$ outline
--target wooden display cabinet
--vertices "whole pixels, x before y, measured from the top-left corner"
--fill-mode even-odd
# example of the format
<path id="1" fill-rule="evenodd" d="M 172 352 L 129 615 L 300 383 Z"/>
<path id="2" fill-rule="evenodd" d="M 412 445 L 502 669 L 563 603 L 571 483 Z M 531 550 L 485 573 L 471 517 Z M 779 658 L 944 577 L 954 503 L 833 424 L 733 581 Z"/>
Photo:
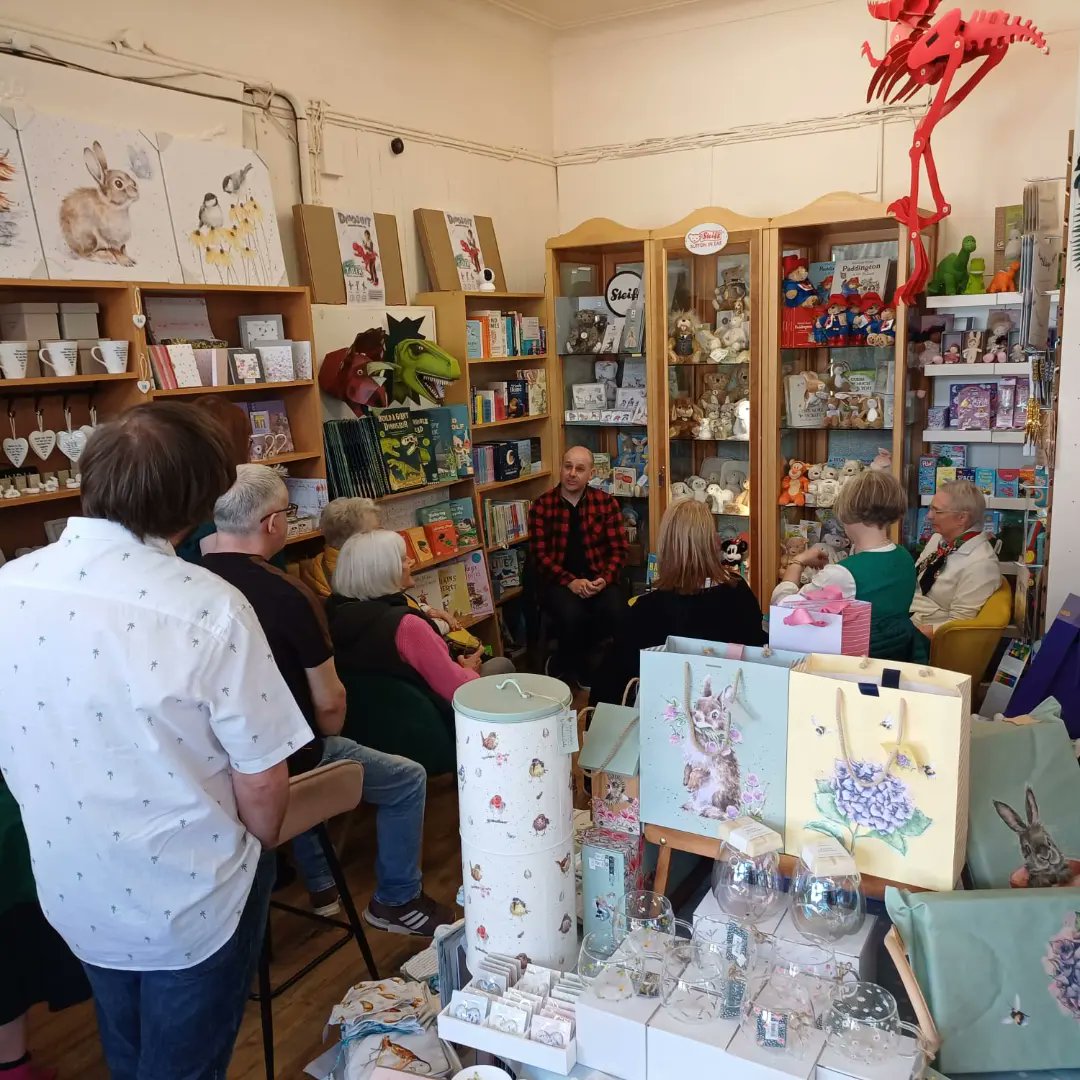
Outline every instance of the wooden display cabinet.
<path id="1" fill-rule="evenodd" d="M 854 347 L 782 347 L 784 305 L 781 293 L 784 255 L 796 253 L 810 262 L 885 257 L 892 260 L 895 282 L 907 280 L 910 252 L 906 231 L 889 215 L 886 205 L 842 192 L 824 198 L 795 213 L 772 219 L 765 235 L 766 364 L 770 372 L 762 405 L 763 430 L 767 435 L 762 444 L 762 508 L 769 508 L 763 521 L 773 522 L 762 529 L 763 600 L 765 604 L 777 577 L 785 524 L 795 525 L 801 520 L 826 520 L 832 512 L 818 507 L 779 506 L 778 501 L 789 462 L 796 460 L 809 464 L 857 458 L 867 464 L 882 447 L 892 453 L 892 472 L 903 481 L 911 453 L 906 369 L 908 310 L 902 306 L 895 310 L 896 346 L 884 348 Z M 801 373 L 813 373 L 833 391 L 837 388 L 829 373 L 846 364 L 853 370 L 875 372 L 874 396 L 882 399 L 882 427 L 790 427 L 785 401 L 785 377 Z M 882 298 L 891 306 L 892 294 Z"/>
<path id="2" fill-rule="evenodd" d="M 671 501 L 672 485 L 693 477 L 718 482 L 721 494 L 713 493 L 710 501 L 720 538 L 747 542 L 744 569 L 751 587 L 763 602 L 760 537 L 761 507 L 768 504 L 768 487 L 762 492 L 760 455 L 762 424 L 763 372 L 762 233 L 766 220 L 743 217 L 723 208 L 709 206 L 652 233 L 655 248 L 654 319 L 656 345 L 649 343 L 657 362 L 650 364 L 656 408 L 651 412 L 650 443 L 657 448 L 656 491 L 652 504 L 657 521 Z M 724 248 L 711 254 L 690 253 L 685 237 L 699 225 L 717 223 L 729 232 Z"/>
<path id="3" fill-rule="evenodd" d="M 627 563 L 632 586 L 639 588 L 644 584 L 646 556 L 654 541 L 661 511 L 655 494 L 658 474 L 656 464 L 660 446 L 652 428 L 658 407 L 652 371 L 658 354 L 650 308 L 653 283 L 653 248 L 648 230 L 631 229 L 606 219 L 590 219 L 571 231 L 547 241 L 547 315 L 549 351 L 558 358 L 551 395 L 551 408 L 559 435 L 555 465 L 557 469 L 568 446 L 584 445 L 595 453 L 608 454 L 613 468 L 619 461 L 621 435 L 624 447 L 631 445 L 634 438 L 648 437 L 647 465 L 637 473 L 647 475 L 647 490 L 639 495 L 617 495 L 622 506 L 638 515 L 636 539 L 631 543 Z M 633 271 L 641 276 L 642 293 L 639 299 L 644 332 L 639 349 L 626 352 L 576 354 L 566 349 L 571 313 L 579 307 L 592 307 L 609 317 L 612 313 L 604 301 L 606 284 L 621 271 Z M 573 384 L 596 382 L 596 361 L 617 362 L 616 384 L 624 386 L 627 361 L 644 362 L 648 423 L 622 424 L 567 420 L 566 412 L 573 409 Z"/>

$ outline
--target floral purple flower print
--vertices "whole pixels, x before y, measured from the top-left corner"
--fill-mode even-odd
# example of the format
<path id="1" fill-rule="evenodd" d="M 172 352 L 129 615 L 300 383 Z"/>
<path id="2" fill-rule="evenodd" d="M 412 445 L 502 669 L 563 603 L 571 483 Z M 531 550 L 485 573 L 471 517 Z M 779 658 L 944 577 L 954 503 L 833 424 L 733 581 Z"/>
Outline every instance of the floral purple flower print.
<path id="1" fill-rule="evenodd" d="M 903 855 L 907 853 L 907 839 L 922 835 L 933 821 L 914 804 L 908 786 L 897 777 L 890 775 L 883 776 L 881 766 L 869 761 L 852 761 L 850 770 L 846 761 L 836 759 L 833 775 L 827 779 L 817 781 L 816 805 L 824 820 L 809 822 L 806 828 L 835 837 L 851 851 L 857 839 L 879 839 Z"/>
<path id="2" fill-rule="evenodd" d="M 1063 1012 L 1080 1021 L 1080 912 L 1072 912 L 1066 919 L 1062 931 L 1048 942 L 1048 951 L 1043 960 L 1044 969 L 1051 977 L 1049 990 Z"/>
<path id="3" fill-rule="evenodd" d="M 683 711 L 675 700 L 669 700 L 663 711 L 663 719 L 669 726 L 669 744 L 678 745 L 683 742 L 686 725 L 686 718 Z"/>

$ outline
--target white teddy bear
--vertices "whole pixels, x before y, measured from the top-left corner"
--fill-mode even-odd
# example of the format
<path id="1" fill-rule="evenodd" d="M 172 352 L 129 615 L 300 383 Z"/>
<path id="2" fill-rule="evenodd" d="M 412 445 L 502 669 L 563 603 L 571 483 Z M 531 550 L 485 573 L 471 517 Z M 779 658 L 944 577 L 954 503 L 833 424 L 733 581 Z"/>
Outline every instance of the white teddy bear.
<path id="1" fill-rule="evenodd" d="M 739 401 L 736 405 L 736 410 L 733 435 L 734 439 L 748 440 L 750 436 L 751 401 L 747 398 Z"/>
<path id="2" fill-rule="evenodd" d="M 863 463 L 857 459 L 846 459 L 839 473 L 839 482 L 841 487 L 851 480 L 859 475 L 863 471 L 864 467 Z"/>
<path id="3" fill-rule="evenodd" d="M 806 473 L 808 485 L 805 496 L 807 506 L 817 506 L 818 487 L 822 476 L 823 464 L 818 463 L 810 465 Z"/>
<path id="4" fill-rule="evenodd" d="M 671 486 L 671 498 L 672 502 L 682 499 L 692 498 L 693 497 L 689 487 L 683 482 L 674 482 Z"/>
<path id="5" fill-rule="evenodd" d="M 711 513 L 722 514 L 726 504 L 734 501 L 734 494 L 730 489 L 722 487 L 719 483 L 709 483 L 706 492 L 707 499 Z"/>
<path id="6" fill-rule="evenodd" d="M 707 502 L 707 481 L 702 477 L 693 475 L 688 477 L 686 482 L 689 488 L 692 497 L 699 502 Z"/>
<path id="7" fill-rule="evenodd" d="M 818 508 L 829 508 L 834 505 L 840 491 L 839 474 L 837 468 L 826 464 L 821 467 L 821 478 L 817 481 L 816 504 Z"/>

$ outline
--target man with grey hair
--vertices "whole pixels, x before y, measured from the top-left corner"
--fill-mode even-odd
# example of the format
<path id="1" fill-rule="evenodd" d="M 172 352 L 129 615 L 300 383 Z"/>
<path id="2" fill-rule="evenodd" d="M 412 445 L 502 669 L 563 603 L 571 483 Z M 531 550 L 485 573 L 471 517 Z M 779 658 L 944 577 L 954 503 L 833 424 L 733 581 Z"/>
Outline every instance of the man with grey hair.
<path id="1" fill-rule="evenodd" d="M 217 500 L 213 514 L 218 537 L 214 552 L 204 556 L 203 565 L 236 587 L 249 601 L 266 634 L 273 657 L 317 739 L 288 760 L 293 774 L 341 759 L 357 760 L 365 767 L 364 801 L 377 806 L 376 892 L 363 916 L 370 925 L 392 932 L 431 936 L 436 926 L 453 921 L 453 913 L 422 893 L 420 860 L 427 774 L 419 763 L 364 747 L 340 735 L 346 715 L 346 694 L 337 674 L 326 616 L 321 602 L 301 581 L 271 566 L 267 560 L 284 548 L 287 536 L 288 493 L 283 480 L 267 465 L 238 465 L 235 484 Z M 293 840 L 293 852 L 317 914 L 335 914 L 339 909 L 338 892 L 316 836 L 312 831 Z"/>

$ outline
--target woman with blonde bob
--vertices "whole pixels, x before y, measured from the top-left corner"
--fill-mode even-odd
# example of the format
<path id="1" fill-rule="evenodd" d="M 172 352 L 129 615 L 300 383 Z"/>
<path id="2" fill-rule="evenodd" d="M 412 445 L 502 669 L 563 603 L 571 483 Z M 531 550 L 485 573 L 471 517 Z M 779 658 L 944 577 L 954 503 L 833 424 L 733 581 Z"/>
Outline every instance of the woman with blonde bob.
<path id="1" fill-rule="evenodd" d="M 343 679 L 350 674 L 375 674 L 395 677 L 415 685 L 429 697 L 443 715 L 447 715 L 456 688 L 482 674 L 497 674 L 513 670 L 512 664 L 500 657 L 485 662 L 479 649 L 453 660 L 447 645 L 430 618 L 411 603 L 404 591 L 413 585 L 412 566 L 403 538 L 395 532 L 380 529 L 353 535 L 342 544 L 333 575 L 333 592 L 327 602 L 327 613 L 338 673 Z"/>
<path id="2" fill-rule="evenodd" d="M 796 593 L 828 587 L 838 588 L 844 598 L 862 600 L 871 603 L 870 657 L 908 661 L 916 658 L 914 628 L 908 615 L 916 585 L 915 568 L 910 552 L 889 540 L 888 528 L 902 517 L 907 507 L 906 496 L 898 480 L 889 472 L 870 469 L 845 482 L 833 510 L 852 545 L 852 553 L 839 562 L 830 563 L 827 549 L 817 545 L 794 557 L 771 595 L 773 605 Z M 800 589 L 800 577 L 807 568 L 816 571 L 810 582 Z"/>
<path id="3" fill-rule="evenodd" d="M 619 702 L 627 682 L 639 674 L 639 650 L 664 643 L 670 635 L 759 646 L 767 642 L 756 597 L 741 576 L 723 563 L 714 518 L 706 504 L 684 498 L 668 506 L 661 521 L 657 546 L 659 576 L 654 589 L 634 600 L 616 631 L 610 659 L 594 682 L 592 701 Z"/>

